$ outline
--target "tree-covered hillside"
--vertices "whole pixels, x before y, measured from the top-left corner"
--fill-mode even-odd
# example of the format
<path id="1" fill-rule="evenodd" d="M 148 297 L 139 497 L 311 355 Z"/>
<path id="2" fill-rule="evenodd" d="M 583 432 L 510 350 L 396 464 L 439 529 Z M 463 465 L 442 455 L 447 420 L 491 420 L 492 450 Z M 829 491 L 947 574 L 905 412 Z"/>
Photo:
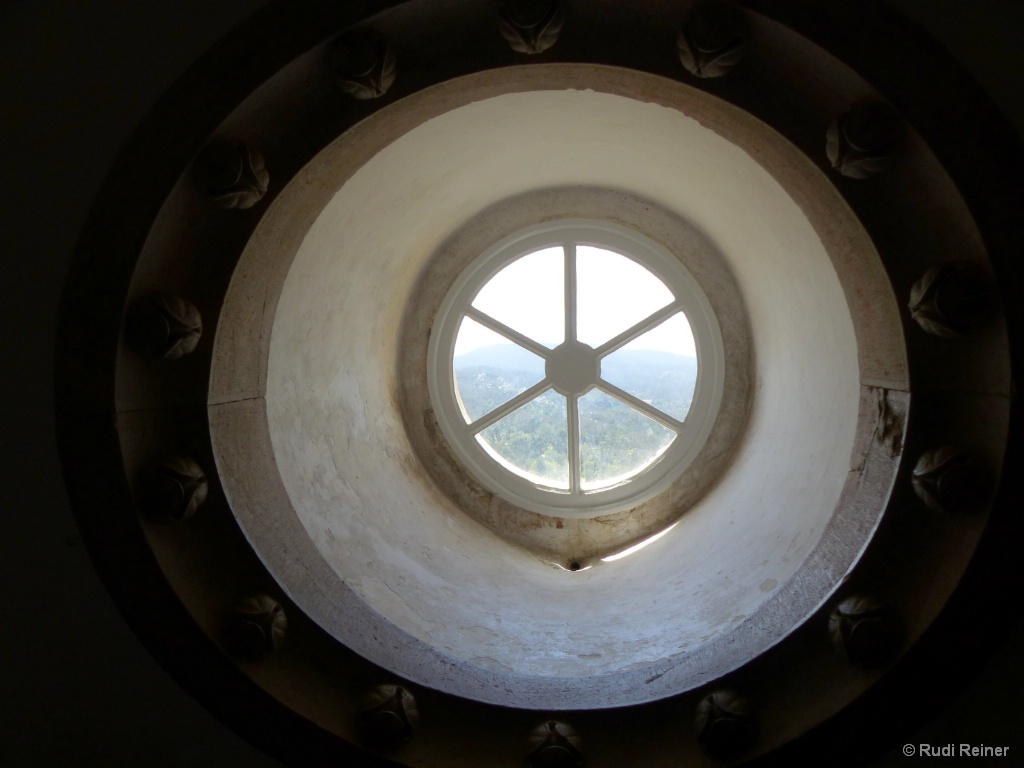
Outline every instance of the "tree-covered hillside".
<path id="1" fill-rule="evenodd" d="M 603 391 L 592 390 L 580 398 L 581 471 L 584 484 L 600 484 L 650 463 L 671 441 L 675 433 Z M 565 398 L 550 389 L 481 433 L 494 450 L 513 464 L 554 485 L 568 484 L 567 420 Z M 602 378 L 681 421 L 688 411 L 697 376 L 697 359 L 658 351 L 622 349 L 602 360 Z M 482 416 L 544 378 L 544 360 L 515 345 L 498 345 L 479 349 L 456 358 L 455 366 L 459 395 L 471 421 Z"/>

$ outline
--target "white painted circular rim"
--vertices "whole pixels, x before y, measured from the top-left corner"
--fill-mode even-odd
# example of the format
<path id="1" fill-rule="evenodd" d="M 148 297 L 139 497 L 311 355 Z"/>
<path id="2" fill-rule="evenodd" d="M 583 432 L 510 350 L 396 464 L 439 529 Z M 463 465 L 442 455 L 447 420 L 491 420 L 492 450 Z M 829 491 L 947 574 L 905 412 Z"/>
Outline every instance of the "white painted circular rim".
<path id="1" fill-rule="evenodd" d="M 762 283 L 792 285 L 792 274 L 803 274 L 809 264 L 825 277 L 828 291 L 798 291 L 793 297 L 814 304 L 791 348 L 809 360 L 806 341 L 823 346 L 826 336 L 817 321 L 853 304 L 858 316 L 876 321 L 862 335 L 842 334 L 844 358 L 851 372 L 860 370 L 861 401 L 839 415 L 825 402 L 814 412 L 798 397 L 785 400 L 793 406 L 783 412 L 769 396 L 792 392 L 792 386 L 770 387 L 790 378 L 750 378 L 753 397 L 749 413 L 766 426 L 797 430 L 790 415 L 830 419 L 851 433 L 831 441 L 835 448 L 823 466 L 831 471 L 825 485 L 817 472 L 814 487 L 795 489 L 784 466 L 758 476 L 743 497 L 722 497 L 738 487 L 725 481 L 715 484 L 697 505 L 688 508 L 674 532 L 655 543 L 648 557 L 623 559 L 575 575 L 572 581 L 526 548 L 505 546 L 482 527 L 474 512 L 503 514 L 508 503 L 472 483 L 459 483 L 459 495 L 450 494 L 445 477 L 435 480 L 434 469 L 461 474 L 447 462 L 450 451 L 428 407 L 401 414 L 390 413 L 387 421 L 365 419 L 367 401 L 408 407 L 417 393 L 425 400 L 429 395 L 426 377 L 427 340 L 421 328 L 430 327 L 445 292 L 464 268 L 503 233 L 531 223 L 560 210 L 579 210 L 583 216 L 627 221 L 650 206 L 663 206 L 660 199 L 639 198 L 628 188 L 629 174 L 616 174 L 617 192 L 590 201 L 577 197 L 589 188 L 584 177 L 571 187 L 545 191 L 540 182 L 525 190 L 513 189 L 497 201 L 478 196 L 468 200 L 450 199 L 441 194 L 442 179 L 414 184 L 405 176 L 396 194 L 414 194 L 416 199 L 447 200 L 450 227 L 439 227 L 437 215 L 418 218 L 419 229 L 394 225 L 388 200 L 359 189 L 357 184 L 382 177 L 370 163 L 384 163 L 383 146 L 367 164 L 367 152 L 353 151 L 363 140 L 384 141 L 392 120 L 410 120 L 436 138 L 465 136 L 465 132 L 444 123 L 467 113 L 455 114 L 451 104 L 442 99 L 437 119 L 425 122 L 416 98 L 394 104 L 331 145 L 277 197 L 243 255 L 227 299 L 237 316 L 250 311 L 264 283 L 254 285 L 246 279 L 265 280 L 265 274 L 249 265 L 270 264 L 283 282 L 276 304 L 268 310 L 266 332 L 256 337 L 268 340 L 267 367 L 250 369 L 266 408 L 227 391 L 224 385 L 238 379 L 239 359 L 231 350 L 247 337 L 245 323 L 218 326 L 219 359 L 231 363 L 232 378 L 223 383 L 215 373 L 212 441 L 224 477 L 245 480 L 226 484 L 225 491 L 245 533 L 288 596 L 333 637 L 380 666 L 428 687 L 494 704 L 559 709 L 578 708 L 582 696 L 595 709 L 646 702 L 688 690 L 735 669 L 777 643 L 821 606 L 859 557 L 882 512 L 877 500 L 888 498 L 898 460 L 887 447 L 872 439 L 854 443 L 852 460 L 847 447 L 857 434 L 871 435 L 878 418 L 896 412 L 891 422 L 901 429 L 905 398 L 899 391 L 878 403 L 877 383 L 905 372 L 901 333 L 873 334 L 876 325 L 892 331 L 891 318 L 899 319 L 887 280 L 870 241 L 849 214 L 836 219 L 827 203 L 838 198 L 821 173 L 774 134 L 744 116 L 681 85 L 658 82 L 664 102 L 653 115 L 722 145 L 727 157 L 748 162 L 762 160 L 757 177 L 783 188 L 786 211 L 811 217 L 801 226 L 820 257 L 791 264 L 789 269 L 780 269 L 767 259 L 760 234 L 744 249 L 715 248 L 714 231 L 704 257 L 733 253 L 754 271 L 746 275 L 746 285 L 760 288 Z M 317 440 L 317 435 L 279 429 L 298 411 L 288 398 L 308 394 L 309 388 L 282 389 L 296 372 L 284 359 L 273 365 L 274 351 L 301 350 L 303 360 L 327 376 L 343 369 L 355 350 L 337 347 L 338 336 L 326 333 L 321 339 L 332 341 L 316 354 L 303 339 L 303 323 L 312 302 L 294 281 L 305 275 L 325 306 L 371 319 L 379 326 L 376 335 L 350 334 L 344 337 L 350 344 L 370 346 L 378 352 L 377 367 L 356 369 L 365 377 L 347 390 L 358 427 L 334 432 L 335 442 Z M 481 101 L 468 98 L 461 108 L 475 114 L 483 109 L 503 131 L 519 128 L 508 116 L 537 114 L 537 109 L 520 107 L 519 102 L 557 100 L 560 106 L 582 99 L 608 99 L 615 94 L 590 96 L 592 84 L 603 94 L 611 76 L 635 80 L 645 94 L 654 91 L 643 83 L 650 76 L 617 70 L 553 67 L 550 74 L 556 84 L 576 86 L 576 90 L 517 91 Z M 351 242 L 351 253 L 363 254 L 360 273 L 370 284 L 353 281 L 353 262 L 338 259 L 338 237 L 324 237 L 318 257 L 337 267 L 338 285 L 325 285 L 322 270 L 303 270 L 302 264 L 317 240 L 315 227 L 330 227 L 343 237 L 362 226 L 372 233 L 398 233 L 414 250 L 397 246 L 369 248 Z M 320 451 L 325 444 L 345 455 L 326 455 L 321 467 L 346 470 L 345 482 L 387 474 L 387 479 L 349 505 L 338 495 L 347 492 L 343 484 L 318 484 L 335 492 L 334 499 L 303 497 L 293 491 L 304 486 L 302 474 L 319 468 L 308 462 L 306 449 Z M 776 431 L 775 440 L 741 440 L 737 454 L 729 454 L 730 475 L 764 454 L 771 460 L 786 457 L 777 448 L 788 439 Z M 664 206 L 670 216 L 681 218 L 680 209 L 692 212 L 679 226 L 699 244 L 708 242 L 699 204 L 715 198 L 714 189 L 701 188 L 686 199 L 697 206 Z M 635 624 L 619 611 L 619 634 L 609 639 L 607 624 L 610 606 L 608 589 L 625 589 L 620 604 L 635 612 L 652 631 L 651 643 L 637 637 Z M 481 179 L 502 178 L 499 167 L 488 174 L 469 159 L 418 147 L 405 147 L 414 155 L 441 157 Z M 722 109 L 737 119 L 720 123 L 735 129 L 721 132 L 718 140 L 696 131 L 706 121 L 678 118 L 677 114 L 717 115 Z M 576 534 L 575 524 L 592 524 L 590 519 L 559 520 L 523 511 L 546 521 L 536 526 L 539 537 Z M 759 489 L 779 489 L 821 498 L 803 505 L 810 519 L 796 516 L 784 497 L 776 504 Z M 699 258 L 685 263 L 701 279 L 711 301 L 722 299 L 711 262 Z M 592 592 L 593 622 L 568 624 L 562 605 L 577 607 L 588 584 Z M 513 646 L 514 633 L 539 622 L 544 629 L 531 635 L 552 638 L 551 646 Z M 408 449 L 397 455 L 363 438 L 386 432 L 388 437 L 410 435 Z M 719 311 L 719 319 L 728 344 L 726 359 L 736 361 L 737 318 Z M 476 606 L 487 612 L 495 607 L 500 594 L 516 618 L 492 627 Z M 757 513 L 765 525 L 786 524 L 798 538 L 762 535 L 747 512 Z M 800 369 L 824 377 L 814 391 L 831 392 L 833 365 Z M 310 428 L 338 430 L 338 422 L 321 413 L 305 420 Z M 737 230 L 737 215 L 720 220 L 717 234 L 726 242 Z M 310 226 L 301 237 L 287 238 L 294 230 L 295 214 L 308 210 Z M 838 273 L 855 277 L 854 285 L 833 283 L 837 264 L 856 264 L 860 269 Z M 601 657 L 592 657 L 590 640 L 583 633 L 591 627 L 600 628 Z M 575 155 L 582 173 L 592 171 L 593 152 L 584 147 Z M 402 338 L 414 330 L 423 343 L 400 345 L 410 356 L 403 362 L 396 355 Z M 686 505 L 669 490 L 655 498 L 677 512 Z M 665 572 L 679 564 L 694 572 L 693 578 L 671 581 Z M 708 185 L 733 177 L 720 163 L 713 163 Z M 644 230 L 668 245 L 675 229 L 655 226 Z M 419 303 L 399 314 L 397 301 L 386 302 L 387 295 L 418 299 Z M 667 191 L 676 191 L 678 174 L 660 164 Z M 720 579 L 727 549 L 744 555 Z M 694 589 L 704 563 L 714 590 Z M 693 147 L 675 130 L 664 132 L 674 147 Z M 412 469 L 414 484 L 401 485 L 402 474 L 392 472 L 395 465 Z M 707 520 L 718 522 L 716 542 L 701 534 Z M 753 328 L 767 344 L 779 338 L 754 321 Z M 790 228 L 785 227 L 786 236 L 776 244 L 787 254 L 793 252 Z M 521 165 L 543 169 L 549 167 L 531 152 Z M 447 84 L 448 93 L 466 95 L 466 80 Z M 416 265 L 391 258 L 400 253 L 420 254 Z M 872 483 L 858 484 L 861 466 L 871 470 Z M 282 264 L 282 244 L 294 249 L 294 260 Z M 456 583 L 476 592 L 474 596 L 443 588 Z M 725 383 L 724 404 L 738 380 L 731 375 Z M 720 430 L 714 428 L 702 455 L 706 457 Z M 388 146 L 387 153 L 397 152 L 410 133 Z M 474 505 L 467 515 L 457 514 L 468 496 Z M 559 648 L 577 649 L 587 657 L 563 655 Z M 422 616 L 443 616 L 445 622 L 421 623 Z M 528 85 L 535 85 L 536 72 L 548 70 L 530 67 Z M 762 315 L 771 321 L 775 308 L 761 305 Z M 625 211 L 603 205 L 621 198 Z M 729 604 L 728 614 L 715 612 L 725 598 Z M 763 175 L 773 170 L 782 176 L 773 183 Z M 344 219 L 330 214 L 343 202 Z M 339 317 L 338 328 L 352 327 L 347 317 Z M 392 156 L 397 168 L 409 168 L 408 163 Z M 492 630 L 497 636 L 471 630 L 473 626 Z M 627 526 L 635 511 L 620 513 Z M 317 318 L 310 318 L 311 327 L 326 328 Z M 510 214 L 519 225 L 494 217 Z M 340 194 L 331 179 L 344 179 Z M 258 452 L 253 449 L 254 438 L 264 439 Z M 738 152 L 759 150 L 745 160 Z M 721 597 L 723 584 L 731 589 L 728 598 Z M 481 155 L 489 148 L 487 144 L 475 146 Z M 283 320 L 296 324 L 291 335 Z M 616 113 L 633 104 L 615 104 Z M 418 445 L 427 459 L 413 454 Z M 432 188 L 430 197 L 415 191 Z M 857 462 L 858 472 L 850 472 L 851 461 Z M 432 307 L 420 317 L 414 310 Z M 688 471 L 698 468 L 702 459 L 698 458 Z M 744 436 L 757 435 L 748 425 Z M 406 383 L 394 381 L 404 372 Z M 738 280 L 740 298 L 745 281 Z M 821 211 L 812 204 L 823 199 Z M 339 508 L 349 513 L 339 519 Z M 829 235 L 819 241 L 816 232 Z M 292 443 L 280 442 L 291 434 Z M 474 239 L 489 230 L 487 238 Z M 764 295 L 754 290 L 746 296 Z"/>
<path id="2" fill-rule="evenodd" d="M 665 490 L 697 457 L 709 437 L 721 404 L 724 386 L 725 354 L 721 331 L 712 307 L 697 281 L 675 255 L 643 234 L 611 222 L 580 219 L 566 219 L 533 226 L 514 232 L 489 247 L 458 276 L 441 304 L 429 341 L 427 376 L 430 397 L 439 425 L 457 457 L 483 486 L 510 502 L 530 511 L 552 516 L 586 518 L 620 511 L 644 502 Z M 655 461 L 621 483 L 591 491 L 563 492 L 534 483 L 500 465 L 480 446 L 463 418 L 456 396 L 452 364 L 455 343 L 463 316 L 479 290 L 506 266 L 530 252 L 567 243 L 592 245 L 618 253 L 646 268 L 667 286 L 690 325 L 698 354 L 698 376 L 690 408 L 673 442 Z"/>

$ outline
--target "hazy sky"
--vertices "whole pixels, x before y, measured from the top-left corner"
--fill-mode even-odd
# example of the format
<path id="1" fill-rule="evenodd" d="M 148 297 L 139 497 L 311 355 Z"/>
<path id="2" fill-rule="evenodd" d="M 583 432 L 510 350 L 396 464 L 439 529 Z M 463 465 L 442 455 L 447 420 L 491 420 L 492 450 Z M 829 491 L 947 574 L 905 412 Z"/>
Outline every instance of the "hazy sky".
<path id="1" fill-rule="evenodd" d="M 672 293 L 657 277 L 633 261 L 615 253 L 587 246 L 578 246 L 577 251 L 577 339 L 592 346 L 598 346 L 673 301 Z M 473 306 L 536 341 L 552 348 L 564 340 L 564 258 L 561 246 L 533 252 L 505 267 L 478 293 Z M 627 345 L 631 349 L 650 349 L 695 356 L 695 346 L 689 324 L 681 312 Z M 503 338 L 471 321 L 465 321 L 460 331 L 455 350 L 456 357 L 481 347 L 503 342 Z"/>

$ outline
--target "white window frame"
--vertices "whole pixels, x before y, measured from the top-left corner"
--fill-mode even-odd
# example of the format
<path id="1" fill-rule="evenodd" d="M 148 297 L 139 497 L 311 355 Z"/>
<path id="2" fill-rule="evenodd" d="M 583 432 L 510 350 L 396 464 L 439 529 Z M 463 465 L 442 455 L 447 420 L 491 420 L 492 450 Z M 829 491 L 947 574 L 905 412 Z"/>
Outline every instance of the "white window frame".
<path id="1" fill-rule="evenodd" d="M 451 447 L 473 477 L 494 494 L 528 510 L 556 517 L 591 517 L 627 509 L 649 499 L 666 489 L 695 460 L 712 429 L 722 400 L 724 353 L 721 331 L 709 301 L 695 279 L 675 255 L 646 236 L 610 222 L 568 219 L 533 226 L 508 236 L 488 248 L 457 277 L 441 305 L 429 340 L 427 375 L 430 398 L 440 427 Z M 612 347 L 603 354 L 609 354 L 658 324 L 652 318 L 666 319 L 681 310 L 689 322 L 697 350 L 698 376 L 689 412 L 682 423 L 645 405 L 636 398 L 602 381 L 601 387 L 677 432 L 677 437 L 657 459 L 638 473 L 617 484 L 594 490 L 580 489 L 578 480 L 579 450 L 578 414 L 572 398 L 567 398 L 570 463 L 570 487 L 568 491 L 533 482 L 513 472 L 478 442 L 474 435 L 514 409 L 509 403 L 522 404 L 551 385 L 548 377 L 490 413 L 501 415 L 467 424 L 457 399 L 453 360 L 455 343 L 463 318 L 467 315 L 480 322 L 482 314 L 470 307 L 480 289 L 509 264 L 523 256 L 541 249 L 560 246 L 567 249 L 565 289 L 567 305 L 575 312 L 575 247 L 590 246 L 612 251 L 634 261 L 658 277 L 676 298 L 664 309 L 656 308 L 646 319 L 597 349 Z M 552 350 L 497 323 L 485 322 L 488 327 L 546 360 Z"/>

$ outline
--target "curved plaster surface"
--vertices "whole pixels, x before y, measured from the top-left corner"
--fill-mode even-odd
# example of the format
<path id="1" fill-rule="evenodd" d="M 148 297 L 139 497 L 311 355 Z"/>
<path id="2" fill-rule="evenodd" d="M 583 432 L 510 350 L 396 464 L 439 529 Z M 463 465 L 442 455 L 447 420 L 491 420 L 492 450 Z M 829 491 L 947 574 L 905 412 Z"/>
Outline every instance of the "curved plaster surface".
<path id="1" fill-rule="evenodd" d="M 276 463 L 294 513 L 326 564 L 359 601 L 418 648 L 431 648 L 433 661 L 392 656 L 385 665 L 426 684 L 484 700 L 521 705 L 568 706 L 555 695 L 569 679 L 602 688 L 597 707 L 645 701 L 699 684 L 774 644 L 833 590 L 862 549 L 884 505 L 876 503 L 855 522 L 860 538 L 842 539 L 828 562 L 811 557 L 834 517 L 857 457 L 854 436 L 867 430 L 862 380 L 905 381 L 903 358 L 869 338 L 858 341 L 833 260 L 817 231 L 786 189 L 746 151 L 686 114 L 690 97 L 704 115 L 713 109 L 685 86 L 633 73 L 647 89 L 660 88 L 671 107 L 578 88 L 505 94 L 459 106 L 406 132 L 345 180 L 307 232 L 284 281 L 270 343 L 266 385 L 266 415 Z M 755 352 L 754 393 L 748 432 L 726 476 L 665 536 L 641 554 L 571 575 L 530 552 L 509 544 L 464 514 L 424 473 L 409 443 L 397 400 L 400 327 L 403 313 L 420 275 L 443 240 L 479 211 L 514 195 L 565 185 L 619 190 L 643 197 L 688 220 L 723 253 L 746 302 Z M 855 242 L 869 283 L 881 271 L 869 242 L 811 164 L 775 135 L 747 117 L 743 127 L 796 169 L 805 199 L 820 194 L 837 210 L 838 251 Z M 311 607 L 293 563 L 281 584 L 333 634 L 376 661 L 383 655 L 343 611 Z M 267 216 L 278 228 L 304 187 L 329 175 L 330 147 L 290 184 Z M 439 669 L 445 658 L 480 673 L 469 683 Z M 879 323 L 898 326 L 890 294 L 880 291 Z M 242 512 L 239 519 L 271 567 L 288 553 L 268 553 Z M 645 689 L 634 682 L 654 671 L 663 681 Z"/>
<path id="2" fill-rule="evenodd" d="M 401 401 L 409 438 L 424 468 L 445 495 L 454 500 L 461 509 L 502 537 L 564 567 L 599 565 L 604 558 L 621 554 L 667 529 L 717 482 L 731 462 L 747 425 L 752 385 L 752 346 L 745 304 L 729 268 L 712 243 L 690 223 L 642 197 L 608 189 L 573 187 L 543 190 L 509 198 L 482 211 L 448 239 L 435 254 L 414 289 L 403 324 L 400 361 Z M 579 510 L 579 517 L 553 511 L 532 512 L 484 488 L 458 458 L 441 427 L 429 392 L 428 349 L 422 343 L 424 327 L 439 328 L 443 300 L 449 289 L 481 255 L 512 231 L 537 226 L 540 221 L 559 226 L 572 219 L 614 223 L 649 235 L 693 276 L 723 341 L 712 343 L 723 386 L 718 403 L 703 424 L 710 432 L 702 446 L 697 445 L 690 464 L 664 488 L 646 501 L 611 512 L 606 506 Z"/>

